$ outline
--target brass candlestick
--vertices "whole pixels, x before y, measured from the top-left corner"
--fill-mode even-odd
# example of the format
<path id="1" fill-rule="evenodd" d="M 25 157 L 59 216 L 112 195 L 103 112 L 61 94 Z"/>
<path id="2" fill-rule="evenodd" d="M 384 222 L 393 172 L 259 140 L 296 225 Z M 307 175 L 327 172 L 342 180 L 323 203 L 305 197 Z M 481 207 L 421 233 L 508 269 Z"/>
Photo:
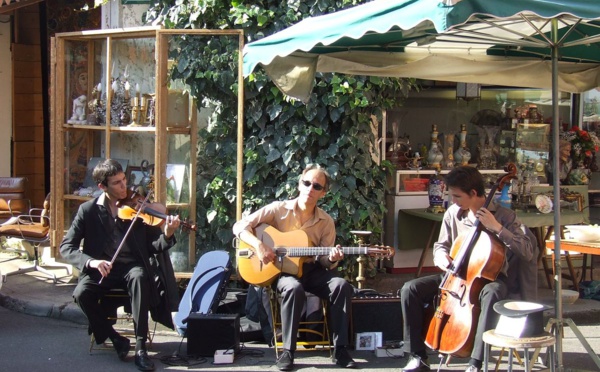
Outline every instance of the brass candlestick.
<path id="1" fill-rule="evenodd" d="M 356 278 L 357 283 L 359 289 L 362 289 L 366 279 L 364 275 L 364 265 L 367 259 L 364 255 L 360 255 L 357 259 L 358 265 L 358 274 Z M 363 247 L 364 243 L 363 237 L 370 235 L 372 233 L 369 231 L 358 231 L 354 230 L 349 232 L 358 237 L 359 247 Z"/>
<path id="2" fill-rule="evenodd" d="M 139 115 L 139 120 L 140 125 L 147 125 L 148 119 L 148 118 L 146 114 L 147 113 L 148 101 L 147 97 L 142 97 L 141 99 L 141 103 Z"/>

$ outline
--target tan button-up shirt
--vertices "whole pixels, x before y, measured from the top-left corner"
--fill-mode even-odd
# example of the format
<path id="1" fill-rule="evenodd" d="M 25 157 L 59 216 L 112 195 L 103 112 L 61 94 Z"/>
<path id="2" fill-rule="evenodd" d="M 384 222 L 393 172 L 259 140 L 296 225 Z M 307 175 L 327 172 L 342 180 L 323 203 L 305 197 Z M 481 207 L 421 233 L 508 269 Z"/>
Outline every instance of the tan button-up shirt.
<path id="1" fill-rule="evenodd" d="M 262 224 L 267 224 L 277 229 L 282 232 L 287 232 L 302 229 L 307 235 L 312 246 L 319 247 L 334 247 L 336 235 L 334 220 L 327 213 L 320 208 L 316 207 L 314 217 L 300 225 L 300 219 L 296 212 L 298 200 L 293 198 L 293 200 L 279 201 L 274 202 L 258 210 L 235 223 L 233 227 L 233 233 L 238 237 L 243 230 L 247 230 L 254 234 L 256 227 Z M 318 261 L 325 267 L 331 267 L 327 256 L 321 256 Z"/>

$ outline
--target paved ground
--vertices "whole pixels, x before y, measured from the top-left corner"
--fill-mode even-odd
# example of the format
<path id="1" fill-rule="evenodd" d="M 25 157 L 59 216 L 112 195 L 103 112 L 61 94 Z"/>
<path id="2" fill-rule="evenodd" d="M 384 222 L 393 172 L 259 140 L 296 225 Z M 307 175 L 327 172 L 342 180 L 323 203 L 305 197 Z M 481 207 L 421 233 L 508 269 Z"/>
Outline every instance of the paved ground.
<path id="1" fill-rule="evenodd" d="M 40 317 L 47 317 L 80 325 L 85 338 L 86 319 L 72 300 L 71 294 L 75 284 L 73 279 L 64 268 L 51 269 L 61 279 L 55 284 L 42 273 L 36 272 L 8 276 L 0 291 L 0 305 L 10 310 Z M 159 328 L 151 353 L 154 358 L 164 360 L 157 363 L 158 370 L 192 370 L 249 371 L 277 370 L 273 363 L 275 358 L 274 350 L 261 342 L 244 343 L 233 364 L 223 365 L 213 365 L 211 357 L 199 365 L 173 366 L 167 364 L 170 355 L 184 355 L 186 348 L 186 340 L 182 340 L 175 332 L 164 328 Z M 588 353 L 598 353 L 600 349 L 600 301 L 579 299 L 573 305 L 563 305 L 563 318 L 574 319 L 575 331 L 580 333 L 592 350 L 586 351 L 582 343 L 568 326 L 565 330 L 565 336 L 562 341 L 563 349 L 561 356 L 566 370 L 579 370 L 600 371 L 600 367 L 595 364 Z M 371 351 L 353 351 L 352 354 L 359 363 L 362 370 L 371 371 L 387 371 L 398 370 L 401 361 L 392 358 L 376 357 Z M 336 370 L 329 360 L 327 351 L 309 351 L 297 354 L 296 370 L 317 370 L 321 369 Z M 0 272 L 4 275 L 30 263 L 9 253 L 0 253 Z M 540 287 L 539 301 L 551 305 L 555 303 L 551 289 Z M 466 360 L 453 359 L 449 366 L 445 366 L 440 370 L 451 371 L 465 370 Z M 86 341 L 81 347 L 83 353 L 87 352 L 88 345 Z M 541 364 L 536 364 L 533 370 L 538 371 L 543 369 Z M 499 370 L 507 370 L 504 358 Z M 115 353 L 111 350 L 98 350 L 97 353 Z M 547 312 L 546 317 L 555 317 L 554 311 Z M 436 355 L 432 354 L 430 359 L 434 362 L 438 361 Z M 493 354 L 494 358 L 498 356 L 499 351 L 495 350 Z M 431 366 L 437 368 L 437 364 Z"/>

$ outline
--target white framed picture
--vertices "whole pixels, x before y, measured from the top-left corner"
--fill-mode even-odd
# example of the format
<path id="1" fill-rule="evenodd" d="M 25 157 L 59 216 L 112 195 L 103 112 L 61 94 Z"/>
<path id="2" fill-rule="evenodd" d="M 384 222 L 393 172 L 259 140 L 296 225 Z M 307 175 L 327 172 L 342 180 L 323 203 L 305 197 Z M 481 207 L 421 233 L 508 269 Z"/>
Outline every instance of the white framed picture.
<path id="1" fill-rule="evenodd" d="M 375 350 L 377 341 L 375 332 L 363 332 L 361 333 L 357 333 L 355 338 L 356 342 L 355 349 L 358 350 Z"/>
<path id="2" fill-rule="evenodd" d="M 167 203 L 179 203 L 185 177 L 186 169 L 186 165 L 182 164 L 167 164 L 166 174 L 167 180 L 166 179 L 167 185 Z"/>

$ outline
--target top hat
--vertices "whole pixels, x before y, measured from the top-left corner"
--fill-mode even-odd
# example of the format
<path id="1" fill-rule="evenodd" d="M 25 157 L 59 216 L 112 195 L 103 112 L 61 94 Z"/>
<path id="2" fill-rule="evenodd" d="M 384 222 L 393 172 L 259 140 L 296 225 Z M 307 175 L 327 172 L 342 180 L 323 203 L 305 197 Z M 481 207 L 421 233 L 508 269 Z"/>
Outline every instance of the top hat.
<path id="1" fill-rule="evenodd" d="M 498 323 L 495 330 L 496 335 L 497 334 L 515 338 L 535 337 L 540 336 L 544 333 L 543 312 L 553 307 L 532 302 L 509 300 L 503 300 L 494 304 L 493 308 L 500 315 Z"/>

